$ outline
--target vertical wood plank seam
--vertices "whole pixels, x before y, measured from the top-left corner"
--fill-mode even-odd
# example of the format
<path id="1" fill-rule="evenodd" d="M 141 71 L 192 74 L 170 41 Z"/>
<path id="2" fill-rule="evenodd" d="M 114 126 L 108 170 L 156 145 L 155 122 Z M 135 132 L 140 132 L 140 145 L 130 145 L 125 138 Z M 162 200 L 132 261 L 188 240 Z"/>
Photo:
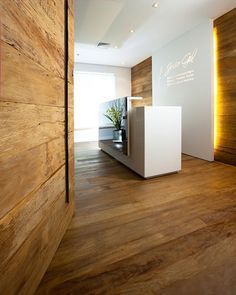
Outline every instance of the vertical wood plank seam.
<path id="1" fill-rule="evenodd" d="M 69 195 L 69 151 L 68 132 L 69 134 L 68 125 L 68 75 L 68 26 L 69 28 L 68 20 L 68 0 L 64 0 L 64 68 L 65 94 L 65 195 L 65 199 L 68 204 L 70 200 Z"/>

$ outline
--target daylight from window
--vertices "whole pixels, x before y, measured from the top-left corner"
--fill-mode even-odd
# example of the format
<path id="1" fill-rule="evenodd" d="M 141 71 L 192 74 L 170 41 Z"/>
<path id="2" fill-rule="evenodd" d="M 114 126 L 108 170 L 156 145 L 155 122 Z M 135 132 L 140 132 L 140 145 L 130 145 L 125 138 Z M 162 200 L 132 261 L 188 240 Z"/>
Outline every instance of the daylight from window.
<path id="1" fill-rule="evenodd" d="M 74 115 L 75 137 L 75 142 L 92 141 L 98 141 L 98 118 L 99 104 L 106 101 L 114 99 L 116 96 L 115 79 L 115 75 L 111 73 L 107 73 L 85 72 L 77 71 L 74 75 L 75 94 L 74 99 Z"/>

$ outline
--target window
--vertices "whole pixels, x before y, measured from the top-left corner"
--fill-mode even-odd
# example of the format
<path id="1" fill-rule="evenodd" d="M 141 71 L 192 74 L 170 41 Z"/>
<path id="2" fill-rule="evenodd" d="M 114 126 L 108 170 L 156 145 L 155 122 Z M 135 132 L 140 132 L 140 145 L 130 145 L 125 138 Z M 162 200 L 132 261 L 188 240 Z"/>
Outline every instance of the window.
<path id="1" fill-rule="evenodd" d="M 75 142 L 86 141 L 98 141 L 98 116 L 99 104 L 106 101 L 111 100 L 116 98 L 115 79 L 115 75 L 111 73 L 83 72 L 79 71 L 75 72 L 74 79 L 74 89 L 75 93 L 74 106 L 74 115 L 75 137 Z"/>

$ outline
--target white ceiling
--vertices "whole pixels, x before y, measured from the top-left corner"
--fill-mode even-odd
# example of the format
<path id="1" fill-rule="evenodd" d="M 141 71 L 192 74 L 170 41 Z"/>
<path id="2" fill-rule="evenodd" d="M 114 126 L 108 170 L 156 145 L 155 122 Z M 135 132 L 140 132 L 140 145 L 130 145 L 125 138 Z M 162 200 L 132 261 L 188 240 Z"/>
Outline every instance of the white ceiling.
<path id="1" fill-rule="evenodd" d="M 131 67 L 135 65 L 153 54 L 156 50 L 199 24 L 204 19 L 209 18 L 214 19 L 236 7 L 236 0 L 150 0 L 75 0 L 75 62 Z M 98 42 L 106 42 L 112 45 L 107 48 L 97 48 Z M 152 8 L 153 2 L 159 2 L 159 8 Z M 133 29 L 135 33 L 129 33 Z"/>

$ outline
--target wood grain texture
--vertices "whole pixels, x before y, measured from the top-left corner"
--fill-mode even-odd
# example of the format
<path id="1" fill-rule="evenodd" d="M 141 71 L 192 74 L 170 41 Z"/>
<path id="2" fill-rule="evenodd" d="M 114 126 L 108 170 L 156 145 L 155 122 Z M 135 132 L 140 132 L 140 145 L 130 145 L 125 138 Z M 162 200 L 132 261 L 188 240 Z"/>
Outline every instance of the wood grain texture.
<path id="1" fill-rule="evenodd" d="M 218 84 L 217 86 L 218 90 L 217 101 L 217 128 L 215 152 L 215 158 L 216 160 L 236 166 L 236 8 L 224 15 L 214 21 L 214 25 L 217 37 L 217 50 L 216 54 L 217 58 L 217 80 Z"/>
<path id="2" fill-rule="evenodd" d="M 236 266 L 236 168 L 217 162 L 209 162 L 183 155 L 183 169 L 180 173 L 162 177 L 144 180 L 114 159 L 100 151 L 94 143 L 76 144 L 76 164 L 75 168 L 76 188 L 76 213 L 36 293 L 37 295 L 54 294 L 88 294 L 134 295 L 139 294 L 192 295 L 210 295 L 234 294 L 236 286 L 235 276 Z"/>
<path id="3" fill-rule="evenodd" d="M 2 68 L 4 68 L 4 75 L 2 75 L 1 88 L 2 95 L 1 100 L 7 102 L 17 102 L 40 105 L 63 106 L 63 102 L 58 94 L 64 91 L 62 80 L 62 78 L 57 76 L 50 72 L 45 70 L 45 68 L 22 53 L 14 49 L 14 47 L 4 42 L 1 42 L 2 64 Z M 25 88 L 25 81 L 30 81 L 30 83 Z M 47 82 L 51 80 L 51 84 Z M 32 71 L 34 74 L 32 77 Z M 34 86 L 37 85 L 37 88 Z"/>
<path id="4" fill-rule="evenodd" d="M 70 205 L 65 202 L 65 132 L 64 63 L 64 0 L 42 0 L 38 1 L 28 0 L 0 0 L 1 24 L 1 65 L 0 88 L 1 92 L 0 105 L 0 202 L 0 294 L 33 294 L 46 270 L 58 246 L 74 212 L 74 157 L 73 134 L 73 42 L 73 0 L 69 0 L 69 9 L 68 14 L 70 26 L 69 41 L 69 57 L 70 71 L 68 75 L 69 93 L 69 155 Z"/>
<path id="5" fill-rule="evenodd" d="M 134 107 L 143 106 L 151 106 L 152 104 L 152 58 L 150 57 L 132 68 L 131 71 L 131 81 L 132 87 L 131 85 L 132 96 L 139 96 L 143 97 L 143 101 L 133 101 L 133 105 Z"/>

